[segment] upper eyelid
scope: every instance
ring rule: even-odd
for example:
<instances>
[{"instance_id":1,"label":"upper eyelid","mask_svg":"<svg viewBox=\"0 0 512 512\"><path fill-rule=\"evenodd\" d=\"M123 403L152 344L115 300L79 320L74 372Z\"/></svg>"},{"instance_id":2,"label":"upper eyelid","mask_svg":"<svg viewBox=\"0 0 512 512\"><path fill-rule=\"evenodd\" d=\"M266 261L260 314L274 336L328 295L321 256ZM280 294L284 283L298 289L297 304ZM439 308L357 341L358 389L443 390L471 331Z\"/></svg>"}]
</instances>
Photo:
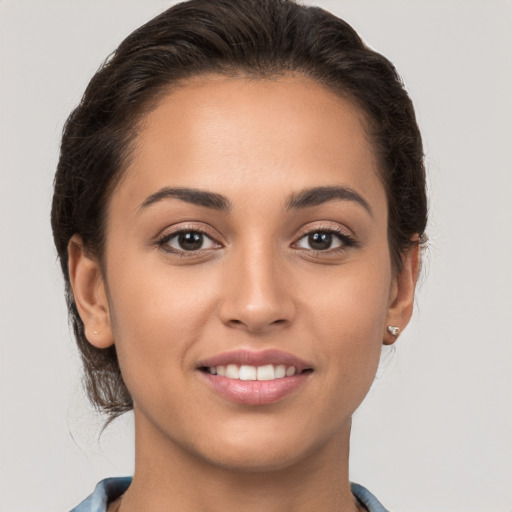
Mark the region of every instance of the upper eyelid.
<instances>
[{"instance_id":1,"label":"upper eyelid","mask_svg":"<svg viewBox=\"0 0 512 512\"><path fill-rule=\"evenodd\" d=\"M292 244L293 246L299 242L304 238L308 236L312 233L330 233L337 237L342 243L346 243L350 241L352 244L356 244L356 242L351 235L345 233L341 230L337 230L330 228L332 229L316 229L308 231L304 233L295 240ZM327 252L326 250L321 252Z\"/></svg>"},{"instance_id":2,"label":"upper eyelid","mask_svg":"<svg viewBox=\"0 0 512 512\"><path fill-rule=\"evenodd\" d=\"M344 235L351 238L354 236L353 232L349 228L340 226L339 224L334 225L332 224L329 225L327 224L312 226L311 227L309 223L299 229L300 234L297 239L297 240L308 234L316 232L330 232L341 235Z\"/></svg>"},{"instance_id":3,"label":"upper eyelid","mask_svg":"<svg viewBox=\"0 0 512 512\"><path fill-rule=\"evenodd\" d=\"M218 243L223 243L219 241L219 237L210 232L210 230L205 228L192 225L187 225L185 226L181 226L177 229L167 228L161 231L159 235L156 236L157 240L169 239L181 233L188 232L195 232L200 233L208 237L214 241Z\"/></svg>"}]
</instances>

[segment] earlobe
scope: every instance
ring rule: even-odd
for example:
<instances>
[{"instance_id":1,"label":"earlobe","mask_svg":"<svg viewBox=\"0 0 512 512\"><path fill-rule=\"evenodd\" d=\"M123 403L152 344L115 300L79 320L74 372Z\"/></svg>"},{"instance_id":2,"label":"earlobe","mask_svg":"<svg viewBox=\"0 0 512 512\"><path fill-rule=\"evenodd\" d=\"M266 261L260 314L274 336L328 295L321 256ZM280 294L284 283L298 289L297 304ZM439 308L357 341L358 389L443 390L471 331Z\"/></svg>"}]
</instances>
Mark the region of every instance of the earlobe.
<instances>
[{"instance_id":1,"label":"earlobe","mask_svg":"<svg viewBox=\"0 0 512 512\"><path fill-rule=\"evenodd\" d=\"M388 310L386 325L384 326L383 343L387 345L393 344L409 322L413 311L415 290L419 272L420 262L420 246L419 242L415 242L402 256L403 267L399 273L395 276L390 295L390 304Z\"/></svg>"},{"instance_id":2,"label":"earlobe","mask_svg":"<svg viewBox=\"0 0 512 512\"><path fill-rule=\"evenodd\" d=\"M85 336L90 343L98 348L105 348L112 346L114 342L110 319L109 305L104 280L99 262L88 253L80 236L74 234L68 245L68 264L70 281L77 309L84 325Z\"/></svg>"}]
</instances>

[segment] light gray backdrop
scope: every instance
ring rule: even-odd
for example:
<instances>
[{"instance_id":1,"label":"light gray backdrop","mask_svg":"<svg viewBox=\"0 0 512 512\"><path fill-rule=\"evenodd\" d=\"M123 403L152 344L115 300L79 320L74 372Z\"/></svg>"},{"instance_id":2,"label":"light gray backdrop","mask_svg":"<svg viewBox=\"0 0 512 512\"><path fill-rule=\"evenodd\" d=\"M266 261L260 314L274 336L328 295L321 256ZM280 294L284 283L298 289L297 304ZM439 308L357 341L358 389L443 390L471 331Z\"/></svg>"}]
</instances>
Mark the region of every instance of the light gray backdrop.
<instances>
[{"instance_id":1,"label":"light gray backdrop","mask_svg":"<svg viewBox=\"0 0 512 512\"><path fill-rule=\"evenodd\" d=\"M388 56L399 69L414 100L425 141L431 200L430 229L431 247L425 263L425 279L418 292L415 319L398 342L397 354L355 417L351 478L368 486L393 511L512 511L512 200L512 3L508 0L382 0L317 1L333 11L350 22L370 45ZM162 0L0 0L0 491L0 512L66 511L87 495L101 477L132 473L133 458L131 417L121 419L97 442L100 420L86 405L80 385L80 366L67 324L60 273L53 248L49 224L52 179L58 155L59 136L64 121L102 60L130 31L171 4Z\"/></svg>"}]
</instances>

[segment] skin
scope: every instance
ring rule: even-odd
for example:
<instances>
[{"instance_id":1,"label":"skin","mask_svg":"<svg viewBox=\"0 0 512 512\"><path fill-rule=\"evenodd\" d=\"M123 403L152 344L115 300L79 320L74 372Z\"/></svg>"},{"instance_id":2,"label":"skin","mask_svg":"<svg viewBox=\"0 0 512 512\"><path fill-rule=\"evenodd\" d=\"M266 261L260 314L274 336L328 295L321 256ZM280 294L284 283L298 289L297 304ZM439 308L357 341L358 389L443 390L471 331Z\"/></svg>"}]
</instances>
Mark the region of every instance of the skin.
<instances>
[{"instance_id":1,"label":"skin","mask_svg":"<svg viewBox=\"0 0 512 512\"><path fill-rule=\"evenodd\" d=\"M135 402L136 458L134 481L122 500L122 510L243 511L321 511L358 510L349 488L348 459L351 416L366 395L375 376L382 344L396 340L386 330L387 324L404 328L410 319L418 267L417 246L403 255L404 268L399 274L392 270L387 237L387 200L361 112L356 106L306 77L287 75L271 81L213 76L196 78L166 96L144 121L132 159L109 204L104 265L87 253L79 236L73 237L69 247L71 283L88 340L97 347L116 346L123 376ZM313 368L304 385L278 402L260 406L237 404L216 395L197 374L198 361L237 348L256 350L278 348L312 363ZM286 210L288 196L306 188L335 185L353 190L367 203L369 210L356 200L338 199L295 210ZM219 211L168 196L140 209L145 200L165 187L183 187L223 194L232 204L230 211ZM202 250L184 255L168 251L181 249L176 238L160 243L161 237L181 229L208 233ZM333 235L333 248L314 251L306 234L337 230L356 241L353 246Z\"/></svg>"}]
</instances>

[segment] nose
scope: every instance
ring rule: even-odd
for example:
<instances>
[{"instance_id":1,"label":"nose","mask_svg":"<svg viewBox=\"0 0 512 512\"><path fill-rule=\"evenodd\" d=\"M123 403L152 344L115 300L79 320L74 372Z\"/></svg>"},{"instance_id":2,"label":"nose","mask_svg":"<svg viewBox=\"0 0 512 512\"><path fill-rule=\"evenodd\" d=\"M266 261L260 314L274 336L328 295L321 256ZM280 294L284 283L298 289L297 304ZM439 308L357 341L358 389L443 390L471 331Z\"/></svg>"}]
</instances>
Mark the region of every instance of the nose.
<instances>
[{"instance_id":1,"label":"nose","mask_svg":"<svg viewBox=\"0 0 512 512\"><path fill-rule=\"evenodd\" d=\"M290 281L287 277L288 273L269 248L261 248L255 251L254 244L251 249L233 254L231 260L227 266L224 278L222 300L220 311L220 316L223 323L230 327L244 330L253 333L264 333L288 326L292 323L295 316L295 305L293 299L293 292Z\"/></svg>"}]
</instances>

